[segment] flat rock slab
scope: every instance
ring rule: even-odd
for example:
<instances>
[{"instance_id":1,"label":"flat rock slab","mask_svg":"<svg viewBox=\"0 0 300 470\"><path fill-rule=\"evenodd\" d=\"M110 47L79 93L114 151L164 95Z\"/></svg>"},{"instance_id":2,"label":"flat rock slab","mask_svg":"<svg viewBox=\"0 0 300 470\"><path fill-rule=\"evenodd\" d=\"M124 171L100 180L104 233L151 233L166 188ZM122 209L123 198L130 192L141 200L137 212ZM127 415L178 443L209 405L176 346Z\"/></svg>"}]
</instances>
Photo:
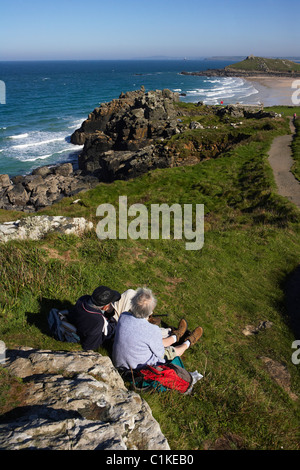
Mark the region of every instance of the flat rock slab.
<instances>
[{"instance_id":1,"label":"flat rock slab","mask_svg":"<svg viewBox=\"0 0 300 470\"><path fill-rule=\"evenodd\" d=\"M88 230L92 230L93 224L82 217L72 218L61 216L34 216L21 219L21 220L0 224L0 242L5 242L16 239L20 240L24 240L28 239L33 240L38 240L44 237L47 233L56 231L62 233L79 235Z\"/></svg>"},{"instance_id":2,"label":"flat rock slab","mask_svg":"<svg viewBox=\"0 0 300 470\"><path fill-rule=\"evenodd\" d=\"M137 393L127 390L122 379L109 358L94 352L73 352L38 350L26 348L6 352L7 362L5 366L11 374L21 378L29 385L25 400L25 405L0 416L0 449L5 450L40 449L63 450L169 450L168 442L162 433L159 425L152 415L150 407Z\"/></svg>"}]
</instances>

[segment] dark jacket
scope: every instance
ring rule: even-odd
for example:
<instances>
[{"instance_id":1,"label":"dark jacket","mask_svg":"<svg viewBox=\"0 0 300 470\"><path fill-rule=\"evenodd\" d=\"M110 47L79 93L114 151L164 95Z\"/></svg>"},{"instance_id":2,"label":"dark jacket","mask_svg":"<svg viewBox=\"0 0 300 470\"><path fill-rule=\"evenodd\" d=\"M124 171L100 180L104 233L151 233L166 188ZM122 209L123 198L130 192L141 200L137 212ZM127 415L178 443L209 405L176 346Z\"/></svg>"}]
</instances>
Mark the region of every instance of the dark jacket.
<instances>
[{"instance_id":1,"label":"dark jacket","mask_svg":"<svg viewBox=\"0 0 300 470\"><path fill-rule=\"evenodd\" d=\"M105 317L105 312L95 308L89 303L90 299L89 295L79 298L71 314L70 321L76 326L78 334L80 338L82 346L84 350L95 350L107 340L111 339L114 335L116 326L116 322L114 318L109 319Z\"/></svg>"}]
</instances>

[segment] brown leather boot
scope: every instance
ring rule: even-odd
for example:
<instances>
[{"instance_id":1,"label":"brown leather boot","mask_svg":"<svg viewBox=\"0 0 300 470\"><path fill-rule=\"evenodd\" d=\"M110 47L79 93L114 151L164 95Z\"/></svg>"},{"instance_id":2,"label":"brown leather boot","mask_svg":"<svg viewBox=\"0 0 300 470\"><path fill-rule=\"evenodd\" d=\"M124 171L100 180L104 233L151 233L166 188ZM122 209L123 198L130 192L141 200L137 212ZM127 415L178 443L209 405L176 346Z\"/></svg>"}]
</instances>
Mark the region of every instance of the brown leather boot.
<instances>
[{"instance_id":1,"label":"brown leather boot","mask_svg":"<svg viewBox=\"0 0 300 470\"><path fill-rule=\"evenodd\" d=\"M148 320L149 322L149 323L159 326L161 323L161 318L157 317L154 317L151 315Z\"/></svg>"},{"instance_id":2,"label":"brown leather boot","mask_svg":"<svg viewBox=\"0 0 300 470\"><path fill-rule=\"evenodd\" d=\"M180 339L185 333L187 329L187 323L185 319L181 319L180 321L177 329L173 329L171 333L172 335L176 335L177 341L177 343Z\"/></svg>"},{"instance_id":3,"label":"brown leather boot","mask_svg":"<svg viewBox=\"0 0 300 470\"><path fill-rule=\"evenodd\" d=\"M191 346L195 344L201 337L203 333L203 328L201 327L197 327L185 340L185 341L189 340Z\"/></svg>"}]
</instances>

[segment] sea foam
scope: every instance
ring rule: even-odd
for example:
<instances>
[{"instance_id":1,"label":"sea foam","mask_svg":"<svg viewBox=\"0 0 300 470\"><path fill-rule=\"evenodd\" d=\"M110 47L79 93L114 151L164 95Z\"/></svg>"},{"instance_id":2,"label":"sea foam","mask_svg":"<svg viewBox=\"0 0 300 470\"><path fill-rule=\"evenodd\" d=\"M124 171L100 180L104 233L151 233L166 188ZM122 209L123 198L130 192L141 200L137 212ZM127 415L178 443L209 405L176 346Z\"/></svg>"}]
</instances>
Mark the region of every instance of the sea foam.
<instances>
[{"instance_id":1,"label":"sea foam","mask_svg":"<svg viewBox=\"0 0 300 470\"><path fill-rule=\"evenodd\" d=\"M24 149L29 147L33 147L46 145L50 143L61 141L65 141L65 137L61 137L59 138L49 139L47 140L35 142L31 142L23 144L12 146L11 149Z\"/></svg>"},{"instance_id":2,"label":"sea foam","mask_svg":"<svg viewBox=\"0 0 300 470\"><path fill-rule=\"evenodd\" d=\"M29 134L28 133L24 133L24 134L15 135L11 136L8 136L8 138L16 140L19 139L27 138ZM4 127L3 129L5 129Z\"/></svg>"}]
</instances>

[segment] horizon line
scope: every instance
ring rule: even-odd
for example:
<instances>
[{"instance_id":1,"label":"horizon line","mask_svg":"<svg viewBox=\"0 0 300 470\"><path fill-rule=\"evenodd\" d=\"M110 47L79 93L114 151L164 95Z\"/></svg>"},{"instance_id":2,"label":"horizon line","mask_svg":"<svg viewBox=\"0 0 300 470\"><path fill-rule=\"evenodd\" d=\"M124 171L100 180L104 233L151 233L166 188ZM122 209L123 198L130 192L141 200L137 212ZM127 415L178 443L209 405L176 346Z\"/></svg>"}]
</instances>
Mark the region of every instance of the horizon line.
<instances>
[{"instance_id":1,"label":"horizon line","mask_svg":"<svg viewBox=\"0 0 300 470\"><path fill-rule=\"evenodd\" d=\"M229 55L207 56L182 56L178 57L174 56L148 56L142 57L120 58L91 58L87 59L81 58L64 58L42 59L27 58L21 59L0 59L0 62L68 62L86 62L109 61L129 61L154 60L170 60L178 61L203 60L234 60L250 56L245 54L246 55ZM258 57L288 59L300 60L300 56L273 56L267 55L265 56L255 56Z\"/></svg>"}]
</instances>

